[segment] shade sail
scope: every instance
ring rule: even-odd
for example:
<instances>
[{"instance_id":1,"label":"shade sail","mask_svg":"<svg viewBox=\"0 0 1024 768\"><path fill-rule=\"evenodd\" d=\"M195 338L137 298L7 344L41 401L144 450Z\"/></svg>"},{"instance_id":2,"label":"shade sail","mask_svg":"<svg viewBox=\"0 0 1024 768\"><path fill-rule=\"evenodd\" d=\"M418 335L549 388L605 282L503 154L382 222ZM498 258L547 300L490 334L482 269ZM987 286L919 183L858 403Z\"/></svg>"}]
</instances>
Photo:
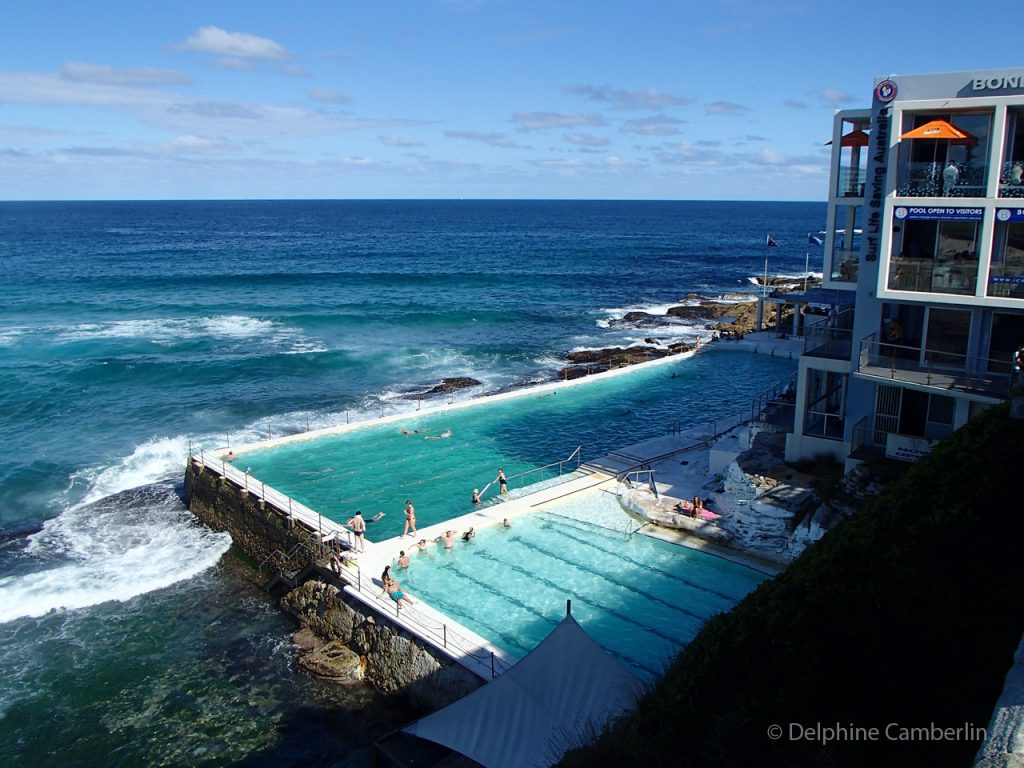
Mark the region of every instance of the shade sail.
<instances>
[{"instance_id":1,"label":"shade sail","mask_svg":"<svg viewBox=\"0 0 1024 768\"><path fill-rule=\"evenodd\" d=\"M977 140L973 135L957 127L944 119L936 119L909 131L901 135L900 139L915 139L948 140L958 143L972 143Z\"/></svg>"},{"instance_id":2,"label":"shade sail","mask_svg":"<svg viewBox=\"0 0 1024 768\"><path fill-rule=\"evenodd\" d=\"M640 680L623 668L582 629L571 616L567 616L541 644L504 674L461 699L403 729L405 733L446 746L489 768L538 768L556 763L565 752L595 734L612 719L633 705L642 688Z\"/></svg>"}]
</instances>

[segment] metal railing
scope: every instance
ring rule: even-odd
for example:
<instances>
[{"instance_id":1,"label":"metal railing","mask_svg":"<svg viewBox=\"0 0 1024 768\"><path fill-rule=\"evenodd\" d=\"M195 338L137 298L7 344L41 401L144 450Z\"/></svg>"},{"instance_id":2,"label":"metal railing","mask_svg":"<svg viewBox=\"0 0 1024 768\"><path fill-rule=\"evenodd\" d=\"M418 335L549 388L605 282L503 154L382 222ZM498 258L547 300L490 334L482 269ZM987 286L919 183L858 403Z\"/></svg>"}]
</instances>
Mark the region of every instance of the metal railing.
<instances>
[{"instance_id":1,"label":"metal railing","mask_svg":"<svg viewBox=\"0 0 1024 768\"><path fill-rule=\"evenodd\" d=\"M565 459L547 464L543 466L512 475L506 477L507 484L512 488L513 482L511 481L517 480L516 488L521 488L536 482L542 482L545 478L544 474L547 470L551 470L556 467L558 468L557 476L561 476L565 470L565 466L572 464L575 460L575 467L572 469L578 469L582 463L581 456L582 445L580 445ZM526 478L539 473L539 478L535 480L526 481ZM556 476L552 473L552 477Z\"/></svg>"},{"instance_id":2,"label":"metal railing","mask_svg":"<svg viewBox=\"0 0 1024 768\"><path fill-rule=\"evenodd\" d=\"M631 487L643 484L647 485L657 500L661 498L654 479L655 470L650 468L644 468L642 469L636 469L628 471L621 479Z\"/></svg>"},{"instance_id":3,"label":"metal railing","mask_svg":"<svg viewBox=\"0 0 1024 768\"><path fill-rule=\"evenodd\" d=\"M825 317L805 325L804 354L835 359L849 359L852 349L853 335L854 309L850 308L836 314L834 321L830 324L829 319Z\"/></svg>"},{"instance_id":4,"label":"metal railing","mask_svg":"<svg viewBox=\"0 0 1024 768\"><path fill-rule=\"evenodd\" d=\"M856 373L877 376L887 373L889 379L914 384L950 390L956 389L990 397L1001 399L1009 395L1011 382L1009 361L994 359L898 344L892 344L875 341L875 333L861 341Z\"/></svg>"},{"instance_id":5,"label":"metal railing","mask_svg":"<svg viewBox=\"0 0 1024 768\"><path fill-rule=\"evenodd\" d=\"M197 450L189 440L188 459L212 470L236 485L245 492L250 493L276 509L284 516L294 520L319 536L322 541L328 536L345 541L350 548L353 543L351 531L341 524L323 516L320 512L314 510L252 477L248 470L243 471L228 461L206 454L203 448Z\"/></svg>"}]
</instances>

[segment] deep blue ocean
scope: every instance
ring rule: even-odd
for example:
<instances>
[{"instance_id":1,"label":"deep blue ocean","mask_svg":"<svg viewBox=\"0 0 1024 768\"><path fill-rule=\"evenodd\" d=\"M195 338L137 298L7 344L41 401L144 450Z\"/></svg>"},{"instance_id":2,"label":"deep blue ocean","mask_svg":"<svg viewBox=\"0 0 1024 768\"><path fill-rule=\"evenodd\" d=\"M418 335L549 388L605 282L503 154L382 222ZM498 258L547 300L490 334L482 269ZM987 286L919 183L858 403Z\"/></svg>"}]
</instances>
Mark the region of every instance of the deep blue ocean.
<instances>
[{"instance_id":1,"label":"deep blue ocean","mask_svg":"<svg viewBox=\"0 0 1024 768\"><path fill-rule=\"evenodd\" d=\"M0 203L0 431L6 451L0 470L0 751L5 765L368 765L370 736L406 721L407 713L364 688L340 690L296 671L288 638L295 625L239 573L226 536L196 525L177 497L188 443L214 448L416 408L413 396L451 375L481 380L468 397L552 379L569 350L635 343L653 335L664 343L701 335L699 325L653 330L617 322L630 310L662 312L690 293L726 295L754 292L750 277L763 271L767 233L780 244L768 252L770 273L803 275L809 233L824 226L824 203L489 201L193 202ZM821 249L811 253L811 270L821 270Z\"/></svg>"}]
</instances>

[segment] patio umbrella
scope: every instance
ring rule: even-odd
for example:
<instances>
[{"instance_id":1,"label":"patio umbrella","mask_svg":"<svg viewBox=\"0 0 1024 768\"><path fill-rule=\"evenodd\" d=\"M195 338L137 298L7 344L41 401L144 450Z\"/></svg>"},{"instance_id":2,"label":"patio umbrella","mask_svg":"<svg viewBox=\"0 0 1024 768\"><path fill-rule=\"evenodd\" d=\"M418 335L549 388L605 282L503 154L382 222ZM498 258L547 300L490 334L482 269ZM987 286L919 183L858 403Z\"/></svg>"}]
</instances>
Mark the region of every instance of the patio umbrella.
<instances>
[{"instance_id":1,"label":"patio umbrella","mask_svg":"<svg viewBox=\"0 0 1024 768\"><path fill-rule=\"evenodd\" d=\"M856 129L841 137L840 147L864 147L869 145L869 137L867 133L860 129ZM828 146L832 144L831 140L824 145Z\"/></svg>"},{"instance_id":2,"label":"patio umbrella","mask_svg":"<svg viewBox=\"0 0 1024 768\"><path fill-rule=\"evenodd\" d=\"M944 119L936 119L902 134L899 139L915 139L948 140L952 143L959 144L976 144L976 138L971 134L961 129Z\"/></svg>"}]
</instances>

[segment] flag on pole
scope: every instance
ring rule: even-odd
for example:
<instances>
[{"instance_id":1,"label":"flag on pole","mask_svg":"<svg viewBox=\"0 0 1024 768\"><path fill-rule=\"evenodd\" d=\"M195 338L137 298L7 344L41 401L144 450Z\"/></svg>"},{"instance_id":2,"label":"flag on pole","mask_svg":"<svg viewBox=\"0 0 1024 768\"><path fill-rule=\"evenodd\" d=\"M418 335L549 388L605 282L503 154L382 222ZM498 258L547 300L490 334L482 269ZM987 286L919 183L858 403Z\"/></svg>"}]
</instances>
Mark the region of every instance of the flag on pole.
<instances>
[{"instance_id":1,"label":"flag on pole","mask_svg":"<svg viewBox=\"0 0 1024 768\"><path fill-rule=\"evenodd\" d=\"M808 244L816 245L821 246L823 242L822 239L817 237L810 233L808 233Z\"/></svg>"},{"instance_id":2,"label":"flag on pole","mask_svg":"<svg viewBox=\"0 0 1024 768\"><path fill-rule=\"evenodd\" d=\"M766 247L779 247L777 242L772 238L769 233L766 240Z\"/></svg>"}]
</instances>

